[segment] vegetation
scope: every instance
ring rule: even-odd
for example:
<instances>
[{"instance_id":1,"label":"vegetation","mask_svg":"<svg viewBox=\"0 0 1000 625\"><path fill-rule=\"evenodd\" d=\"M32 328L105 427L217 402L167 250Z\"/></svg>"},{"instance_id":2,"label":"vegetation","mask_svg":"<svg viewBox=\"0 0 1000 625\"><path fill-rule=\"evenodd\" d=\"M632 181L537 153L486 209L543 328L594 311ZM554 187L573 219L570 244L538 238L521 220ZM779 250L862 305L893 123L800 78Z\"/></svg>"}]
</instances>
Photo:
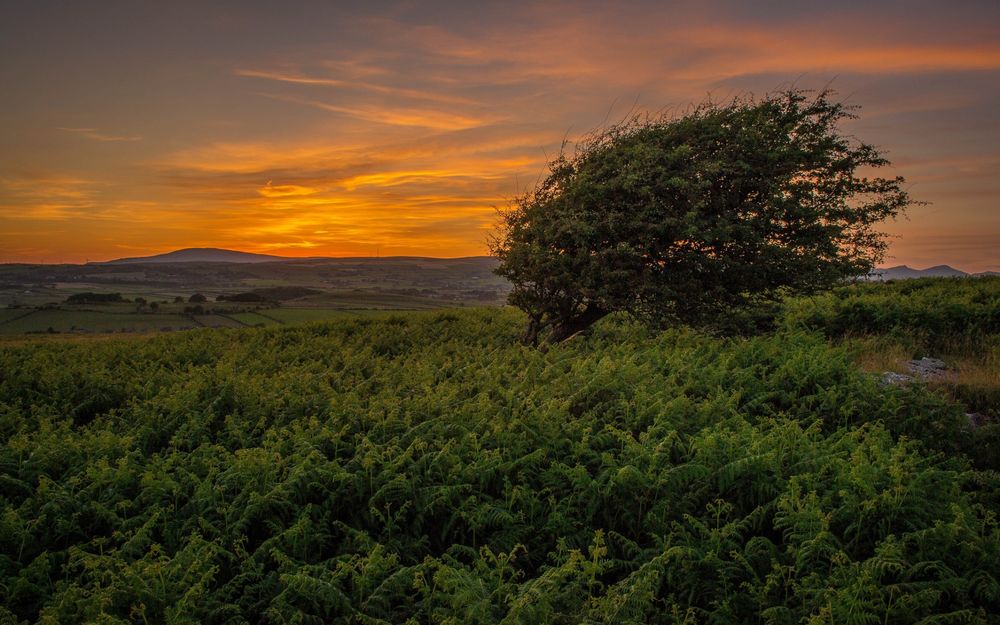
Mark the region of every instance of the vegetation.
<instances>
[{"instance_id":1,"label":"vegetation","mask_svg":"<svg viewBox=\"0 0 1000 625\"><path fill-rule=\"evenodd\" d=\"M67 297L65 301L68 304L112 303L127 302L120 293L101 293L85 292L83 293L76 293Z\"/></svg>"},{"instance_id":2,"label":"vegetation","mask_svg":"<svg viewBox=\"0 0 1000 625\"><path fill-rule=\"evenodd\" d=\"M894 371L905 374L909 373L905 362L927 356L941 358L948 364L948 372L928 382L930 386L951 396L965 405L970 412L1000 417L1000 276L964 279L933 279L906 280L887 284L860 284L842 287L821 296L791 299L785 304L780 323L787 329L802 329L818 331L854 351L856 359L864 369L874 372ZM978 455L988 455L1000 449L1000 437L989 443L984 440L984 448Z\"/></svg>"},{"instance_id":3,"label":"vegetation","mask_svg":"<svg viewBox=\"0 0 1000 625\"><path fill-rule=\"evenodd\" d=\"M59 333L81 334L104 333L149 333L192 329L201 326L227 325L227 320L235 320L234 326L248 325L294 324L384 313L381 309L306 308L285 307L273 308L234 303L227 305L191 305L183 303L179 305L149 305L145 311L130 305L89 306L85 309L68 308L14 309L0 309L0 337L14 337L46 331L50 328ZM391 305L393 302L376 302L377 305Z\"/></svg>"},{"instance_id":4,"label":"vegetation","mask_svg":"<svg viewBox=\"0 0 1000 625\"><path fill-rule=\"evenodd\" d=\"M102 623L989 623L1000 611L1000 462L982 453L987 428L971 428L963 406L921 384L887 386L857 368L850 338L830 343L824 297L790 303L776 333L745 339L721 339L683 328L657 333L617 315L596 326L591 337L537 350L514 342L524 317L510 310L393 314L301 326L209 331L89 341L41 340L0 347L0 622ZM902 293L903 285L889 285L890 299L920 298L926 289L950 289L959 307L969 286L955 282ZM844 292L866 303L883 296L876 285Z\"/></svg>"},{"instance_id":5,"label":"vegetation","mask_svg":"<svg viewBox=\"0 0 1000 625\"><path fill-rule=\"evenodd\" d=\"M213 300L223 295L274 288L310 289L321 293L303 295L291 291L277 291L268 298L284 300L289 292L305 306L326 307L334 299L337 307L434 308L451 307L465 303L478 305L503 303L510 286L491 272L497 265L496 259L485 257L453 259L405 258L337 258L302 261L251 263L204 262L66 265L0 265L0 308L8 306L32 307L63 301L75 292L100 290L119 292L126 298L142 297L150 301L181 303L196 291ZM393 293L404 296L382 303Z\"/></svg>"},{"instance_id":6,"label":"vegetation","mask_svg":"<svg viewBox=\"0 0 1000 625\"><path fill-rule=\"evenodd\" d=\"M533 344L545 330L549 341L562 341L614 311L625 311L655 323L679 321L704 327L748 305L776 299L783 292L811 292L869 272L886 247L875 225L912 204L899 178L868 177L862 172L889 164L876 147L855 141L838 127L844 119L853 117L852 108L834 101L829 90L812 97L794 89L759 100L736 100L727 106L706 104L681 117L636 118L612 127L581 144L572 158L562 153L550 166L550 175L503 213L503 229L492 249L501 262L497 272L514 284L508 302L523 309L530 319L522 341Z\"/></svg>"},{"instance_id":7,"label":"vegetation","mask_svg":"<svg viewBox=\"0 0 1000 625\"><path fill-rule=\"evenodd\" d=\"M875 283L861 283L839 288L830 293L810 298L790 299L785 306L784 322L790 327L820 330L830 338L864 334L888 334L911 341L912 345L938 350L958 342L978 343L987 335L1000 334L1000 277L983 277L968 279L923 278L883 284Z\"/></svg>"},{"instance_id":8,"label":"vegetation","mask_svg":"<svg viewBox=\"0 0 1000 625\"><path fill-rule=\"evenodd\" d=\"M21 316L0 322L0 335L20 335L53 329L59 332L77 333L104 332L149 332L167 328L191 327L195 325L188 319L179 315L158 313L137 313L133 307L128 306L121 312L98 312L86 310L77 311L52 309L23 311Z\"/></svg>"},{"instance_id":9,"label":"vegetation","mask_svg":"<svg viewBox=\"0 0 1000 625\"><path fill-rule=\"evenodd\" d=\"M311 295L319 295L321 291L304 287L288 286L281 286L258 289L247 292L230 295L223 294L217 297L217 301L246 302L277 302L305 297Z\"/></svg>"}]
</instances>

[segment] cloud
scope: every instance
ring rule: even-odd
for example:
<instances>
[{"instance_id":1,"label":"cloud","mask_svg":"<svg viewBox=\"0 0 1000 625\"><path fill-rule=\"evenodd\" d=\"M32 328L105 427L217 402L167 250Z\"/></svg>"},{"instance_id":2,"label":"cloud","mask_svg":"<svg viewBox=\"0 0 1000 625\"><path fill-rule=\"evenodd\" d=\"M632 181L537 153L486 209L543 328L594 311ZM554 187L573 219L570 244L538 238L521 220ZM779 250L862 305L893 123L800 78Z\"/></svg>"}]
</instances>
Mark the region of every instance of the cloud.
<instances>
[{"instance_id":1,"label":"cloud","mask_svg":"<svg viewBox=\"0 0 1000 625\"><path fill-rule=\"evenodd\" d=\"M265 186L258 189L258 193L263 197L272 198L293 197L313 195L319 191L318 189L293 184L279 185L275 185L269 180Z\"/></svg>"},{"instance_id":2,"label":"cloud","mask_svg":"<svg viewBox=\"0 0 1000 625\"><path fill-rule=\"evenodd\" d=\"M674 78L694 80L717 79L721 77L772 72L833 71L840 73L873 74L951 71L980 71L1000 69L1000 44L952 44L883 42L856 31L846 30L841 34L831 34L830 28L822 28L812 24L796 29L754 28L743 25L723 24L718 26L689 29L672 34L672 39L681 47L702 51L698 58L671 73Z\"/></svg>"},{"instance_id":3,"label":"cloud","mask_svg":"<svg viewBox=\"0 0 1000 625\"><path fill-rule=\"evenodd\" d=\"M355 143L330 144L289 139L277 142L218 143L174 153L156 165L166 190L173 195L172 205L190 209L189 221L200 221L224 239L231 237L246 249L249 242L295 253L296 245L305 242L328 253L367 255L375 245L387 253L409 254L470 255L486 253L485 230L495 222L495 208L516 192L518 179L533 179L544 166L545 156L537 145L559 141L559 134L509 126L420 132L408 140L392 134ZM212 205L212 216L198 214L198 207Z\"/></svg>"},{"instance_id":4,"label":"cloud","mask_svg":"<svg viewBox=\"0 0 1000 625\"><path fill-rule=\"evenodd\" d=\"M96 198L97 186L95 182L84 178L45 172L14 172L13 175L0 179L0 216L10 218L51 221L67 220L91 213L97 208Z\"/></svg>"},{"instance_id":5,"label":"cloud","mask_svg":"<svg viewBox=\"0 0 1000 625\"><path fill-rule=\"evenodd\" d=\"M300 73L285 73L272 71L252 70L241 69L234 72L239 76L257 78L273 81L298 85L329 87L373 93L409 99L430 101L448 104L469 105L479 105L480 103L474 99L428 91L376 84L350 81L337 79L305 76Z\"/></svg>"},{"instance_id":6,"label":"cloud","mask_svg":"<svg viewBox=\"0 0 1000 625\"><path fill-rule=\"evenodd\" d=\"M107 134L100 132L96 129L92 128L81 128L57 127L57 130L72 133L94 140L104 142L126 142L139 141L143 137L136 135L117 135Z\"/></svg>"},{"instance_id":7,"label":"cloud","mask_svg":"<svg viewBox=\"0 0 1000 625\"><path fill-rule=\"evenodd\" d=\"M431 109L408 108L371 105L343 106L318 100L270 93L259 93L258 95L280 100L314 107L322 110L352 117L369 122L391 125L420 127L438 130L462 130L496 122L500 118L476 117Z\"/></svg>"}]
</instances>

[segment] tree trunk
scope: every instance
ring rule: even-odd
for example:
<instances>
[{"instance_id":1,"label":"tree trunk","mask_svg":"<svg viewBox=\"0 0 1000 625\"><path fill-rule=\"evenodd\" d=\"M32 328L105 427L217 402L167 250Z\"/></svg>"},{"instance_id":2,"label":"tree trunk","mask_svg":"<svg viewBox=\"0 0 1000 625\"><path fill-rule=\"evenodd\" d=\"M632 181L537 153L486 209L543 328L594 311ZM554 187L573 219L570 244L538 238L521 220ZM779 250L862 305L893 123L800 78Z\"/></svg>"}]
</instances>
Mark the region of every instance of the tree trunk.
<instances>
[{"instance_id":1,"label":"tree trunk","mask_svg":"<svg viewBox=\"0 0 1000 625\"><path fill-rule=\"evenodd\" d=\"M546 338L546 342L553 343L561 342L589 329L595 323L608 314L608 312L601 309L590 306L580 314L572 318L564 320L556 324Z\"/></svg>"},{"instance_id":2,"label":"tree trunk","mask_svg":"<svg viewBox=\"0 0 1000 625\"><path fill-rule=\"evenodd\" d=\"M538 342L538 336L541 329L540 317L531 317L525 330L521 338L521 344L528 346L536 346Z\"/></svg>"}]
</instances>

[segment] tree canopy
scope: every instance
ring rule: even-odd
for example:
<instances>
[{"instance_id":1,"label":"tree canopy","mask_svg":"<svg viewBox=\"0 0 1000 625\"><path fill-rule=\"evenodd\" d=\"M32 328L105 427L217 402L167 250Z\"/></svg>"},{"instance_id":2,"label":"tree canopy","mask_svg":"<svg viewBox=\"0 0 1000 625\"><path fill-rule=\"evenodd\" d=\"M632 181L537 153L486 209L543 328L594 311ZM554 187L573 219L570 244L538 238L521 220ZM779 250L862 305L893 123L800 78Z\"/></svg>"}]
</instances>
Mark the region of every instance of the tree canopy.
<instances>
[{"instance_id":1,"label":"tree canopy","mask_svg":"<svg viewBox=\"0 0 1000 625\"><path fill-rule=\"evenodd\" d=\"M530 315L524 342L559 341L585 329L611 312L626 311L652 323L679 322L708 327L735 310L779 297L782 292L810 292L868 272L885 254L885 236L875 226L914 203L903 188L904 178L870 176L873 170L890 164L880 150L845 133L840 123L856 116L855 107L835 101L829 89L818 93L792 89L760 98L738 98L724 105L705 103L680 116L637 116L592 135L568 155L564 150L549 166L549 173L534 189L514 199L505 211L491 250L502 261L496 271L514 284L509 301Z\"/></svg>"}]
</instances>

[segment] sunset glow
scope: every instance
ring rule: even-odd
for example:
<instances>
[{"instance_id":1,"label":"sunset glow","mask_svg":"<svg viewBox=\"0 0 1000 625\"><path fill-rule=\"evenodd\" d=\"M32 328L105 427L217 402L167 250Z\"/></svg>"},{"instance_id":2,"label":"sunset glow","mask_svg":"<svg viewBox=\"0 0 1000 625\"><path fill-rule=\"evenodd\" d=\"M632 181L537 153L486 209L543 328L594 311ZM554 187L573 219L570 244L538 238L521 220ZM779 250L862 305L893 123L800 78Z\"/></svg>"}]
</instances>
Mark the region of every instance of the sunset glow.
<instances>
[{"instance_id":1,"label":"sunset glow","mask_svg":"<svg viewBox=\"0 0 1000 625\"><path fill-rule=\"evenodd\" d=\"M993 3L768 3L766 10L753 3L544 3L526 4L372 3L364 9L331 3L181 3L22 2L10 5L0 26L0 140L0 262L81 262L207 246L295 256L415 255L449 257L485 254L497 207L535 183L562 144L636 111L683 111L690 103L791 86L821 88L831 83L843 99L863 107L849 131L885 150L915 199L929 202L884 228L894 236L886 264L929 265L947 263L969 271L1000 270L1000 5Z\"/></svg>"}]
</instances>

